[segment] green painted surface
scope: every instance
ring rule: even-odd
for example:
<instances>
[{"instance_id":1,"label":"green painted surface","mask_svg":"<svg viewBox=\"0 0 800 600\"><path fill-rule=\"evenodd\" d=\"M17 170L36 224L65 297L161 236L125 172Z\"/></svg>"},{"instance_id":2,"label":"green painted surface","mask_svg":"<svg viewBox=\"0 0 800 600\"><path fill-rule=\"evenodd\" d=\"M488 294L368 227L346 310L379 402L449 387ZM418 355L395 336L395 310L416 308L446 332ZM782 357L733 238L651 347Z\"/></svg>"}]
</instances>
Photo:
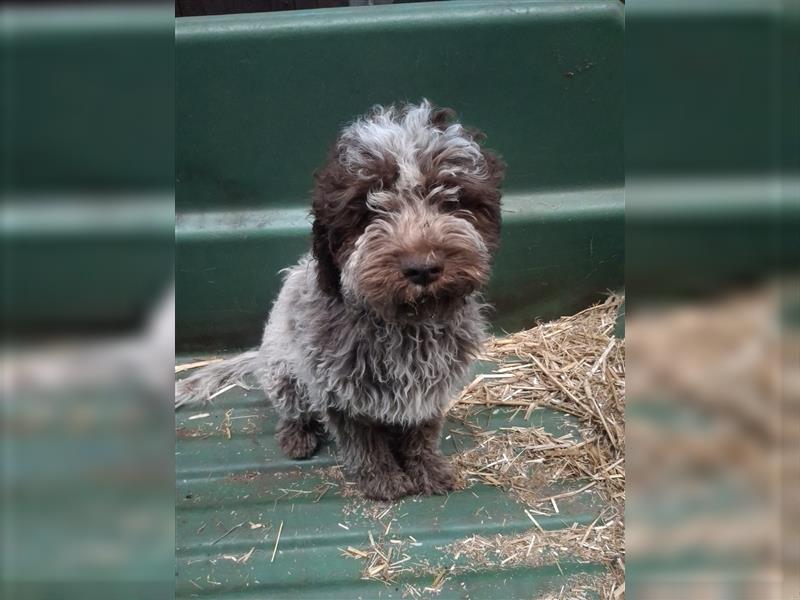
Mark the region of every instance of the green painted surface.
<instances>
[{"instance_id":1,"label":"green painted surface","mask_svg":"<svg viewBox=\"0 0 800 600\"><path fill-rule=\"evenodd\" d=\"M626 167L626 283L636 303L717 294L726 286L744 284L800 268L800 247L796 232L800 230L800 134L800 77L800 15L795 4L768 0L658 1L645 0L628 3L626 11L626 104L625 127Z\"/></svg>"},{"instance_id":2,"label":"green painted surface","mask_svg":"<svg viewBox=\"0 0 800 600\"><path fill-rule=\"evenodd\" d=\"M171 187L174 169L173 52L169 11L157 6L91 7L40 10L17 6L4 8L0 33L0 51L2 55L3 93L0 99L0 130L2 134L0 182L4 191L22 194L75 193L163 192Z\"/></svg>"},{"instance_id":3,"label":"green painted surface","mask_svg":"<svg viewBox=\"0 0 800 600\"><path fill-rule=\"evenodd\" d=\"M177 592L179 596L299 598L401 598L405 582L423 588L430 585L438 568L467 565L463 558L456 560L444 546L473 535L514 534L530 531L533 526L523 510L527 507L502 490L478 484L444 497L409 498L396 503L378 503L342 494L342 482L329 474L335 463L331 444L326 444L312 460L294 461L282 457L273 438L275 417L259 389L245 391L237 388L217 397L211 407L197 407L177 413L176 480ZM557 592L569 577L603 573L603 564L582 564L565 555L558 566L505 570L487 566L449 577L440 597L457 599L467 590L471 598L490 598L502 586L507 598L529 598L545 592ZM360 579L363 562L342 555L342 547L368 548L370 531L379 540L391 521L390 533L384 538L401 540L414 565L413 572L401 575L394 585ZM547 530L591 523L603 509L602 501L590 491L559 500L559 515L537 517L539 524ZM576 431L574 421L550 410L534 410L528 423L505 409L478 414L475 421L486 429L525 424L541 427L557 436ZM475 443L462 424L449 420L443 438L442 449L450 455ZM572 482L541 486L541 496L548 496L583 484ZM284 523L275 560L271 560L280 524ZM253 554L244 562L233 561L253 549Z\"/></svg>"},{"instance_id":4,"label":"green painted surface","mask_svg":"<svg viewBox=\"0 0 800 600\"><path fill-rule=\"evenodd\" d=\"M627 80L625 129L626 165L629 174L648 173L706 177L723 174L762 174L776 169L791 147L796 158L798 117L795 102L783 104L797 89L796 58L788 52L781 61L776 54L792 36L791 4L772 0L673 0L669 2L641 0L627 6L625 70Z\"/></svg>"},{"instance_id":5,"label":"green painted surface","mask_svg":"<svg viewBox=\"0 0 800 600\"><path fill-rule=\"evenodd\" d=\"M128 326L140 324L172 277L174 246L172 198L166 193L120 195L106 194L90 197L74 194L49 195L46 199L39 195L15 195L5 199L2 217L3 286L2 307L6 332L16 334L49 334L66 329L84 333L88 329L113 326Z\"/></svg>"},{"instance_id":6,"label":"green painted surface","mask_svg":"<svg viewBox=\"0 0 800 600\"><path fill-rule=\"evenodd\" d=\"M80 331L139 324L169 280L173 271L174 89L173 37L169 12L160 7L74 7L40 9L20 6L4 7L0 19L0 47L2 82L0 105L0 191L2 202L0 252L3 259L3 319L6 332L51 335L65 330Z\"/></svg>"}]
</instances>

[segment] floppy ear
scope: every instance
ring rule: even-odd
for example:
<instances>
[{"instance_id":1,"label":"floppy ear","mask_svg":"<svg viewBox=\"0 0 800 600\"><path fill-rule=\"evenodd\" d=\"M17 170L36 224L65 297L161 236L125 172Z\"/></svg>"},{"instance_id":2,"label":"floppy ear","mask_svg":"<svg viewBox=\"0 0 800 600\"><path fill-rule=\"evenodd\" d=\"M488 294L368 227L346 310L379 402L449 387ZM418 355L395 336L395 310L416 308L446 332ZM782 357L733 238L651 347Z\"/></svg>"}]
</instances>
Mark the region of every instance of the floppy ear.
<instances>
[{"instance_id":1,"label":"floppy ear","mask_svg":"<svg viewBox=\"0 0 800 600\"><path fill-rule=\"evenodd\" d=\"M491 185L499 189L501 186L505 176L506 164L498 155L491 151L483 148L481 150L487 165L487 170L489 175L488 179Z\"/></svg>"},{"instance_id":2,"label":"floppy ear","mask_svg":"<svg viewBox=\"0 0 800 600\"><path fill-rule=\"evenodd\" d=\"M317 262L317 279L318 285L323 292L334 297L339 297L341 293L340 269L336 266L331 248L329 229L324 224L324 218L314 206L314 218L312 229L312 254Z\"/></svg>"},{"instance_id":3,"label":"floppy ear","mask_svg":"<svg viewBox=\"0 0 800 600\"><path fill-rule=\"evenodd\" d=\"M348 196L347 174L339 159L339 150L335 144L329 153L326 164L314 174L315 180L312 208L313 223L312 228L312 254L317 262L317 279L320 290L334 297L341 297L340 270L336 256L342 245L342 230L346 216L341 209Z\"/></svg>"},{"instance_id":4,"label":"floppy ear","mask_svg":"<svg viewBox=\"0 0 800 600\"><path fill-rule=\"evenodd\" d=\"M464 127L465 131L471 139L477 143L481 148L481 153L486 163L488 177L487 175L486 183L498 189L500 188L505 177L506 163L494 152L483 147L483 144L486 139L486 135L479 129L472 127Z\"/></svg>"},{"instance_id":5,"label":"floppy ear","mask_svg":"<svg viewBox=\"0 0 800 600\"><path fill-rule=\"evenodd\" d=\"M484 159L486 167L486 175L478 180L462 181L458 182L461 187L461 201L472 211L475 224L492 254L496 252L500 244L502 183L505 175L505 163L496 153L481 146L481 153ZM480 130L468 127L467 132L474 141L480 144L487 137Z\"/></svg>"},{"instance_id":6,"label":"floppy ear","mask_svg":"<svg viewBox=\"0 0 800 600\"><path fill-rule=\"evenodd\" d=\"M501 187L505 174L505 162L493 152L485 149L480 150L486 161L488 177L485 184L479 193L483 196L483 205L484 217L487 222L486 226L487 234L487 244L491 253L495 253L499 247L502 218L501 213L501 202L502 194Z\"/></svg>"}]
</instances>

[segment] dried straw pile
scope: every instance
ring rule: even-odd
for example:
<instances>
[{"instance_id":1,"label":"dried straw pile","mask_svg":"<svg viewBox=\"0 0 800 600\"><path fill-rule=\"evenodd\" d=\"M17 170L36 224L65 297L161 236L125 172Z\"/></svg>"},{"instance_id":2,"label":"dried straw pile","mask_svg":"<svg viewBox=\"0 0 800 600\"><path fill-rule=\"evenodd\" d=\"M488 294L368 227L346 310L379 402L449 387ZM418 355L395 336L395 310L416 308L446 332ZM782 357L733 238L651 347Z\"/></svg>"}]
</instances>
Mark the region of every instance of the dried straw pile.
<instances>
[{"instance_id":1,"label":"dried straw pile","mask_svg":"<svg viewBox=\"0 0 800 600\"><path fill-rule=\"evenodd\" d=\"M560 556L608 564L612 570L611 580L597 583L602 597L619 599L624 596L624 539L623 516L625 496L624 455L625 451L624 422L625 376L624 365L624 341L612 336L622 297L609 295L606 301L575 314L490 342L485 357L501 364L493 373L477 376L451 408L451 415L461 419L476 438L477 445L454 456L455 465L466 482L478 481L507 490L532 509L527 513L536 527L521 536L469 537L448 548L454 556L466 556L476 565L507 566L557 564ZM547 407L578 419L578 430L557 437L540 427L508 427L486 432L475 426L471 414L484 407L511 407L528 419L536 409ZM585 492L599 494L606 508L593 524L556 531L543 531L533 515L559 514L559 502ZM554 494L542 493L555 482L568 490Z\"/></svg>"},{"instance_id":2,"label":"dried straw pile","mask_svg":"<svg viewBox=\"0 0 800 600\"><path fill-rule=\"evenodd\" d=\"M551 497L537 497L533 483L544 478L547 483L564 479L587 478L586 488L595 487L609 504L624 504L624 402L625 390L624 367L624 340L612 337L621 296L609 296L606 301L572 315L502 338L492 340L487 346L485 358L502 363L493 373L480 375L469 385L451 408L450 414L459 418L470 426L469 416L475 405L516 408L528 418L535 409L546 407L577 417L581 425L580 437L570 433L557 437L537 427L512 427L491 431L481 431L472 425L473 434L480 439L477 446L456 456L455 462L467 480L478 480L513 492L532 506L577 493L578 489Z\"/></svg>"}]
</instances>

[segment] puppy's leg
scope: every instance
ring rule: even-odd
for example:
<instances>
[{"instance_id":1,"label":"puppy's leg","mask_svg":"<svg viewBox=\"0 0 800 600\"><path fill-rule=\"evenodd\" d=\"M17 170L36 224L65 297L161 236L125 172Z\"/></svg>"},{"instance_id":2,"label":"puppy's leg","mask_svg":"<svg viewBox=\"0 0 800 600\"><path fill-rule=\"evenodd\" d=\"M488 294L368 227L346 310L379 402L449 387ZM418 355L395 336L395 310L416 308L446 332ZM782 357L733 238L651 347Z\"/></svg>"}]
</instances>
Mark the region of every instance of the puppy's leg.
<instances>
[{"instance_id":1,"label":"puppy's leg","mask_svg":"<svg viewBox=\"0 0 800 600\"><path fill-rule=\"evenodd\" d=\"M296 419L281 418L276 429L276 437L283 454L293 459L305 459L311 457L315 452L319 445L322 426L316 419L309 417Z\"/></svg>"},{"instance_id":2,"label":"puppy's leg","mask_svg":"<svg viewBox=\"0 0 800 600\"><path fill-rule=\"evenodd\" d=\"M276 436L279 447L286 456L293 459L303 459L311 457L319 446L320 438L323 432L323 428L319 420L310 412L307 391L296 379L285 365L275 365L263 371L262 385L267 396L271 401L279 415L279 421L276 430Z\"/></svg>"},{"instance_id":3,"label":"puppy's leg","mask_svg":"<svg viewBox=\"0 0 800 600\"><path fill-rule=\"evenodd\" d=\"M453 489L454 485L453 471L449 462L442 454L439 448L439 441L442 425L442 419L434 419L404 429L399 444L400 453L403 466L410 479L415 483L415 492L426 495L435 494L444 494Z\"/></svg>"},{"instance_id":4,"label":"puppy's leg","mask_svg":"<svg viewBox=\"0 0 800 600\"><path fill-rule=\"evenodd\" d=\"M359 489L366 497L377 500L394 500L413 492L414 484L402 470L393 452L392 446L396 441L396 434L391 427L363 419L354 419L335 409L329 409L327 414L330 427L335 436L345 466L355 474Z\"/></svg>"}]
</instances>

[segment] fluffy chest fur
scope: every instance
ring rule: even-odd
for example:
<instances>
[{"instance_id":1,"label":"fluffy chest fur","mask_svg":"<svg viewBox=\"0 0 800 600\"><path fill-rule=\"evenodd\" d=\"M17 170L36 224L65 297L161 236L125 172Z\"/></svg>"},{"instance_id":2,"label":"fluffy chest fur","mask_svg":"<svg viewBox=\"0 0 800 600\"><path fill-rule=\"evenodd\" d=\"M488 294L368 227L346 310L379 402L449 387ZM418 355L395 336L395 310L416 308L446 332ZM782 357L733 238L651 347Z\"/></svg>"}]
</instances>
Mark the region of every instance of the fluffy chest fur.
<instances>
[{"instance_id":1,"label":"fluffy chest fur","mask_svg":"<svg viewBox=\"0 0 800 600\"><path fill-rule=\"evenodd\" d=\"M358 415L390 423L414 424L440 415L465 381L470 364L478 354L485 335L486 322L481 313L482 305L475 296L468 297L463 306L443 322L430 321L403 324L387 322L363 310L355 309L328 297L320 291L313 275L313 262L304 261L289 273L283 290L273 310L263 342L271 348L269 354L277 361L284 361L308 394L309 409L322 414L331 406L352 415ZM290 341L291 346L275 346L278 337Z\"/></svg>"},{"instance_id":2,"label":"fluffy chest fur","mask_svg":"<svg viewBox=\"0 0 800 600\"><path fill-rule=\"evenodd\" d=\"M349 413L368 416L386 422L410 424L441 415L452 397L463 383L470 364L477 354L483 337L483 325L477 301L472 298L451 323L426 323L400 325L382 322L369 316L349 314L346 310L334 319L330 335L320 346L321 350L313 359L325 385L326 401Z\"/></svg>"}]
</instances>

